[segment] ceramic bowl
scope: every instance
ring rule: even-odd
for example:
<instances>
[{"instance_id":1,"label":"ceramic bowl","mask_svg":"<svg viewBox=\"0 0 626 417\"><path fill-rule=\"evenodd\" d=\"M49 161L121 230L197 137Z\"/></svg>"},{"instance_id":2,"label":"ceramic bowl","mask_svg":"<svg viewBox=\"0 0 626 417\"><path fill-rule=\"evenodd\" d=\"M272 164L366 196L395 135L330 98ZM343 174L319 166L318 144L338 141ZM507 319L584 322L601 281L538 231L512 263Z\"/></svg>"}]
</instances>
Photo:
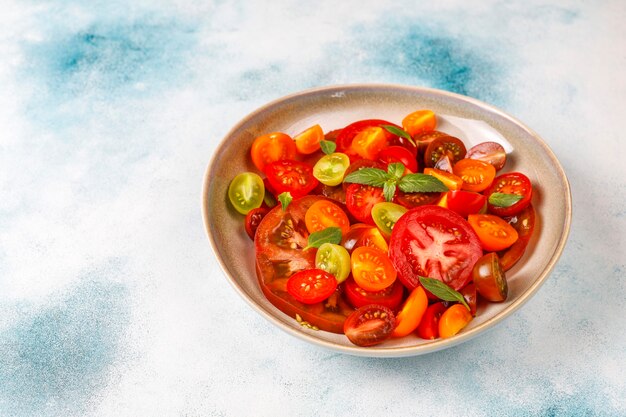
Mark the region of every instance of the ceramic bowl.
<instances>
[{"instance_id":1,"label":"ceramic bowl","mask_svg":"<svg viewBox=\"0 0 626 417\"><path fill-rule=\"evenodd\" d=\"M537 291L553 269L564 248L571 222L571 194L566 176L558 160L543 140L533 131L514 118L487 104L458 94L432 89L394 85L346 85L312 89L281 98L262 107L242 119L225 137L216 150L206 172L202 199L204 223L209 240L228 281L251 307L272 323L290 334L313 344L348 354L376 357L394 357L418 355L450 347L471 339L499 323L527 302ZM325 132L343 127L354 121L373 118L384 119L399 124L404 116L417 109L431 109L439 116L439 129L462 139L469 146L487 140L500 141L508 151L507 164L501 172L521 171L529 177L534 187L533 204L537 214L535 232L523 258L508 272L509 296L505 302L482 304L476 318L457 335L449 339L423 340L414 335L388 341L378 346L366 348L355 346L343 335L307 329L273 306L263 295L256 278L253 243L244 231L243 217L231 207L227 195L228 184L236 174L246 171L256 171L248 154L255 136L276 131L294 135L315 124L320 124Z\"/></svg>"}]
</instances>

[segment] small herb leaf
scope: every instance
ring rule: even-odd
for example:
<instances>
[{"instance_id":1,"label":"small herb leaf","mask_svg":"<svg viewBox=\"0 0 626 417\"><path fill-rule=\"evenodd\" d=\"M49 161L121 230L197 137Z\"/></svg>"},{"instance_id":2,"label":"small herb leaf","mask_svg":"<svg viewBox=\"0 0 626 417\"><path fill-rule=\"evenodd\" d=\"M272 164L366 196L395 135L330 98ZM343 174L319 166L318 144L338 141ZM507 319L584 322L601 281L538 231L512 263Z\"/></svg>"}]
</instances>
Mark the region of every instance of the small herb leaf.
<instances>
[{"instance_id":1,"label":"small herb leaf","mask_svg":"<svg viewBox=\"0 0 626 417\"><path fill-rule=\"evenodd\" d=\"M499 207L509 207L513 205L519 201L524 197L516 194L511 194L501 193L495 192L490 195L488 200L489 204Z\"/></svg>"},{"instance_id":2,"label":"small herb leaf","mask_svg":"<svg viewBox=\"0 0 626 417\"><path fill-rule=\"evenodd\" d=\"M390 182L385 182L383 188L383 194L387 202L391 202L392 201L395 194L396 188L396 186L395 181L388 181Z\"/></svg>"},{"instance_id":3,"label":"small herb leaf","mask_svg":"<svg viewBox=\"0 0 626 417\"><path fill-rule=\"evenodd\" d=\"M390 175L384 171L380 169L374 168L363 168L353 172L348 175L344 178L343 182L350 183L354 183L368 185L378 187L383 187L386 181L390 180Z\"/></svg>"},{"instance_id":4,"label":"small herb leaf","mask_svg":"<svg viewBox=\"0 0 626 417\"><path fill-rule=\"evenodd\" d=\"M401 191L409 193L414 192L439 192L448 191L448 189L442 181L431 175L415 173L406 175L399 180L398 185Z\"/></svg>"},{"instance_id":5,"label":"small herb leaf","mask_svg":"<svg viewBox=\"0 0 626 417\"><path fill-rule=\"evenodd\" d=\"M402 137L406 139L414 146L416 146L416 145L410 134L403 130L395 126L391 125L384 125L380 126L382 127L394 135Z\"/></svg>"},{"instance_id":6,"label":"small herb leaf","mask_svg":"<svg viewBox=\"0 0 626 417\"><path fill-rule=\"evenodd\" d=\"M278 200L280 201L283 213L287 208L293 199L293 198L290 193L291 192L284 192L278 195Z\"/></svg>"},{"instance_id":7,"label":"small herb leaf","mask_svg":"<svg viewBox=\"0 0 626 417\"><path fill-rule=\"evenodd\" d=\"M328 155L334 153L336 149L336 145L335 142L330 141L326 140L322 140L320 143L321 150L326 154Z\"/></svg>"},{"instance_id":8,"label":"small herb leaf","mask_svg":"<svg viewBox=\"0 0 626 417\"><path fill-rule=\"evenodd\" d=\"M423 277L419 276L419 280L422 286L428 291L440 299L444 301L459 302L465 306L469 310L471 310L462 294L457 291L453 289L443 282L433 278Z\"/></svg>"},{"instance_id":9,"label":"small herb leaf","mask_svg":"<svg viewBox=\"0 0 626 417\"><path fill-rule=\"evenodd\" d=\"M341 229L338 227L329 227L317 232L315 232L310 234L308 238L308 245L303 249L305 250L309 248L319 248L322 244L327 243L340 244L342 237Z\"/></svg>"},{"instance_id":10,"label":"small herb leaf","mask_svg":"<svg viewBox=\"0 0 626 417\"><path fill-rule=\"evenodd\" d=\"M388 165L388 169L387 171L389 175L396 179L400 179L405 170L405 166L401 163L391 163Z\"/></svg>"}]
</instances>

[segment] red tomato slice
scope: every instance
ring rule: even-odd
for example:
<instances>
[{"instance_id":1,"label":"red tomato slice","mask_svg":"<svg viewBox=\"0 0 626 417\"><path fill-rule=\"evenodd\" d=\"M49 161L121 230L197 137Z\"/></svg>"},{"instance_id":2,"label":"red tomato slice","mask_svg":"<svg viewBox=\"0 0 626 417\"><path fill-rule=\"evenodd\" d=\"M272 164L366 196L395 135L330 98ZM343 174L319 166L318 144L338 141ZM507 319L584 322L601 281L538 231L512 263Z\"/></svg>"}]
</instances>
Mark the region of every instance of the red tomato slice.
<instances>
[{"instance_id":1,"label":"red tomato slice","mask_svg":"<svg viewBox=\"0 0 626 417\"><path fill-rule=\"evenodd\" d=\"M399 126L384 120L378 119L368 119L355 122L343 128L337 136L336 142L337 148L337 152L347 153L352 161L360 158L354 150L353 151L352 143L355 137L366 128L373 127L379 127L383 125L391 125L400 128ZM383 130L388 142L392 141L397 136L392 134L385 129Z\"/></svg>"},{"instance_id":2,"label":"red tomato slice","mask_svg":"<svg viewBox=\"0 0 626 417\"><path fill-rule=\"evenodd\" d=\"M371 212L374 205L385 200L382 188L358 184L350 184L346 191L346 206L349 212L359 221L373 225L375 224L372 217Z\"/></svg>"},{"instance_id":3,"label":"red tomato slice","mask_svg":"<svg viewBox=\"0 0 626 417\"><path fill-rule=\"evenodd\" d=\"M287 282L287 292L291 295L298 301L305 304L315 304L327 299L334 293L337 286L337 281L333 275L321 269L308 269L296 273L289 278Z\"/></svg>"},{"instance_id":4,"label":"red tomato slice","mask_svg":"<svg viewBox=\"0 0 626 417\"><path fill-rule=\"evenodd\" d=\"M298 314L306 321L324 330L336 333L342 333L344 320L354 310L339 293L339 289L325 302L310 305L304 304L293 297L287 290L287 280L295 273L303 270L315 268L315 250L301 250L308 245L308 232L305 225L305 214L312 204L326 198L318 196L305 196L292 202L284 212L279 205L271 210L260 223L255 234L255 242L257 275L261 289L268 300L275 306L286 314L293 318Z\"/></svg>"},{"instance_id":5,"label":"red tomato slice","mask_svg":"<svg viewBox=\"0 0 626 417\"><path fill-rule=\"evenodd\" d=\"M394 284L380 291L375 292L367 291L358 286L352 277L345 281L345 294L350 304L356 308L359 308L371 304L376 304L384 306L394 311L398 308L401 303L403 298L404 288L399 281L394 282Z\"/></svg>"},{"instance_id":6,"label":"red tomato slice","mask_svg":"<svg viewBox=\"0 0 626 417\"><path fill-rule=\"evenodd\" d=\"M352 313L346 320L344 326L344 332L347 338L353 343L359 346L372 346L380 343L389 338L394 328L396 320L395 316L391 310L381 305L372 304L360 308Z\"/></svg>"},{"instance_id":7,"label":"red tomato slice","mask_svg":"<svg viewBox=\"0 0 626 417\"><path fill-rule=\"evenodd\" d=\"M447 192L447 207L464 217L467 218L468 215L478 213L484 206L487 200L484 195L468 191L455 190Z\"/></svg>"},{"instance_id":8,"label":"red tomato slice","mask_svg":"<svg viewBox=\"0 0 626 417\"><path fill-rule=\"evenodd\" d=\"M439 336L438 323L441 316L446 309L446 305L442 302L436 302L427 308L417 329L417 333L420 338L430 340L437 339Z\"/></svg>"},{"instance_id":9,"label":"red tomato slice","mask_svg":"<svg viewBox=\"0 0 626 417\"><path fill-rule=\"evenodd\" d=\"M305 163L293 160L280 160L266 165L264 171L270 184L275 191L276 195L286 192L290 192L293 198L298 198L307 194L317 186L318 181L313 175L312 167Z\"/></svg>"},{"instance_id":10,"label":"red tomato slice","mask_svg":"<svg viewBox=\"0 0 626 417\"><path fill-rule=\"evenodd\" d=\"M494 192L509 194L516 194L522 196L521 200L509 207L498 207L488 203L488 211L501 217L512 216L520 212L530 204L532 195L532 188L530 180L524 174L517 172L502 174L495 178L491 186L483 193L489 198Z\"/></svg>"},{"instance_id":11,"label":"red tomato slice","mask_svg":"<svg viewBox=\"0 0 626 417\"><path fill-rule=\"evenodd\" d=\"M390 146L379 152L378 156L378 160L386 166L391 163L401 163L412 173L417 173L418 169L418 164L416 159L414 155L412 155L410 151L403 147L399 146Z\"/></svg>"},{"instance_id":12,"label":"red tomato slice","mask_svg":"<svg viewBox=\"0 0 626 417\"><path fill-rule=\"evenodd\" d=\"M260 171L264 171L265 166L272 162L285 159L294 159L296 156L296 146L291 137L283 133L276 132L257 137L252 144L251 153L252 160L254 164Z\"/></svg>"},{"instance_id":13,"label":"red tomato slice","mask_svg":"<svg viewBox=\"0 0 626 417\"><path fill-rule=\"evenodd\" d=\"M411 290L419 286L419 276L431 277L444 282L456 290L463 288L471 279L472 269L475 263L482 255L481 245L477 235L465 219L453 211L437 206L430 205L413 208L406 213L396 222L391 236L389 256L398 273L398 277L405 286Z\"/></svg>"}]
</instances>

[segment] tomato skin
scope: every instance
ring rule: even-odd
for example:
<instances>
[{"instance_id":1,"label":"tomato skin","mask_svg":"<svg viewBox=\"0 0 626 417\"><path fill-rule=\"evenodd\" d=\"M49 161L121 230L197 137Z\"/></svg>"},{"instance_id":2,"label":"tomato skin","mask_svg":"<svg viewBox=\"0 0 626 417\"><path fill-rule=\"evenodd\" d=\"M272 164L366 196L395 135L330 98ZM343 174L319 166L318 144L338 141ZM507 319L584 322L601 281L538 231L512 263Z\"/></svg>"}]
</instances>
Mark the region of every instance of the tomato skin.
<instances>
[{"instance_id":1,"label":"tomato skin","mask_svg":"<svg viewBox=\"0 0 626 417\"><path fill-rule=\"evenodd\" d=\"M399 307L402 301L404 292L404 288L400 282L396 281L390 286L380 291L375 292L367 291L358 286L358 285L353 278L348 278L345 283L345 294L349 303L355 308L359 308L371 304L376 304L384 306L395 312L398 307Z\"/></svg>"},{"instance_id":2,"label":"tomato skin","mask_svg":"<svg viewBox=\"0 0 626 417\"><path fill-rule=\"evenodd\" d=\"M534 231L535 221L535 212L533 206L531 204L516 215L505 219L518 233L518 240L508 249L499 253L500 262L503 270L507 271L513 267L522 257Z\"/></svg>"},{"instance_id":3,"label":"tomato skin","mask_svg":"<svg viewBox=\"0 0 626 417\"><path fill-rule=\"evenodd\" d=\"M487 199L484 195L468 191L454 190L447 193L447 207L466 218L471 214L477 214L485 205Z\"/></svg>"},{"instance_id":4,"label":"tomato skin","mask_svg":"<svg viewBox=\"0 0 626 417\"><path fill-rule=\"evenodd\" d=\"M347 233L350 227L349 219L343 209L330 201L322 200L313 204L307 211L305 215L305 223L308 231L311 233L317 232L325 229L329 227L339 227L343 234Z\"/></svg>"},{"instance_id":5,"label":"tomato skin","mask_svg":"<svg viewBox=\"0 0 626 417\"><path fill-rule=\"evenodd\" d=\"M475 232L465 219L453 211L438 206L430 205L413 208L403 215L394 226L391 237L389 255L398 273L398 277L407 289L413 289L419 286L419 276L426 276L442 281L456 290L463 288L470 280L473 265L483 254L479 239Z\"/></svg>"},{"instance_id":6,"label":"tomato skin","mask_svg":"<svg viewBox=\"0 0 626 417\"><path fill-rule=\"evenodd\" d=\"M442 302L437 302L428 306L417 329L417 333L420 338L429 340L433 340L439 338L439 332L438 325L440 317L446 309L446 305Z\"/></svg>"},{"instance_id":7,"label":"tomato skin","mask_svg":"<svg viewBox=\"0 0 626 417\"><path fill-rule=\"evenodd\" d=\"M434 167L437 162L444 156L448 156L454 165L459 161L464 158L466 154L466 150L465 146L461 140L455 137L449 136L445 136L434 139L426 149L424 157L425 167Z\"/></svg>"},{"instance_id":8,"label":"tomato skin","mask_svg":"<svg viewBox=\"0 0 626 417\"><path fill-rule=\"evenodd\" d=\"M251 152L252 161L259 170L263 172L266 165L272 162L287 159L295 159L297 151L295 143L289 135L279 132L275 132L256 137L252 145Z\"/></svg>"},{"instance_id":9,"label":"tomato skin","mask_svg":"<svg viewBox=\"0 0 626 417\"><path fill-rule=\"evenodd\" d=\"M395 325L396 318L392 311L386 307L374 304L370 304L362 307L353 312L346 320L344 324L344 333L351 342L356 345L365 347L380 344L389 338Z\"/></svg>"},{"instance_id":10,"label":"tomato skin","mask_svg":"<svg viewBox=\"0 0 626 417\"><path fill-rule=\"evenodd\" d=\"M302 132L294 137L294 141L296 146L297 151L301 154L306 155L314 153L320 149L320 143L324 138L324 134L322 129L318 123Z\"/></svg>"},{"instance_id":11,"label":"tomato skin","mask_svg":"<svg viewBox=\"0 0 626 417\"><path fill-rule=\"evenodd\" d=\"M346 191L346 206L348 210L358 221L373 225L375 224L371 214L371 210L375 204L385 201L382 188L359 184L350 184Z\"/></svg>"},{"instance_id":12,"label":"tomato skin","mask_svg":"<svg viewBox=\"0 0 626 417\"><path fill-rule=\"evenodd\" d=\"M376 226L361 223L357 223L352 225L347 233L343 235L341 244L351 253L355 249L362 246L374 247L380 249L382 252L387 253L389 249L388 244L379 230Z\"/></svg>"},{"instance_id":13,"label":"tomato skin","mask_svg":"<svg viewBox=\"0 0 626 417\"><path fill-rule=\"evenodd\" d=\"M362 246L353 250L351 256L351 267L352 275L355 281L359 286L367 291L375 292L383 290L393 284L397 278L397 274L387 254L376 248L366 246Z\"/></svg>"},{"instance_id":14,"label":"tomato skin","mask_svg":"<svg viewBox=\"0 0 626 417\"><path fill-rule=\"evenodd\" d=\"M468 216L468 221L476 233L484 250L489 251L497 251L505 249L511 246L518 238L518 234L516 230L505 221L498 216L487 214L474 214Z\"/></svg>"},{"instance_id":15,"label":"tomato skin","mask_svg":"<svg viewBox=\"0 0 626 417\"><path fill-rule=\"evenodd\" d=\"M287 282L287 291L298 301L305 304L316 304L328 298L334 293L337 286L337 282L334 276L323 270L319 269L308 269L296 273L289 278Z\"/></svg>"},{"instance_id":16,"label":"tomato skin","mask_svg":"<svg viewBox=\"0 0 626 417\"><path fill-rule=\"evenodd\" d=\"M509 207L498 207L488 203L488 211L491 213L501 217L513 216L525 209L530 204L532 195L532 188L530 180L524 174L517 172L513 172L500 175L495 178L491 186L483 193L489 198L492 194L496 192L508 194L516 194L522 196L521 200Z\"/></svg>"},{"instance_id":17,"label":"tomato skin","mask_svg":"<svg viewBox=\"0 0 626 417\"><path fill-rule=\"evenodd\" d=\"M469 149L466 155L466 158L478 160L491 164L497 171L503 168L506 162L506 152L501 144L494 142L483 142L476 145Z\"/></svg>"},{"instance_id":18,"label":"tomato skin","mask_svg":"<svg viewBox=\"0 0 626 417\"><path fill-rule=\"evenodd\" d=\"M492 251L479 259L473 269L473 279L477 292L484 298L489 301L496 302L501 302L506 300L508 292L508 287L506 277L501 267L497 254Z\"/></svg>"},{"instance_id":19,"label":"tomato skin","mask_svg":"<svg viewBox=\"0 0 626 417\"><path fill-rule=\"evenodd\" d=\"M470 308L470 312L473 317L477 316L476 315L477 307L477 292L476 285L472 281L459 291L463 296L466 302Z\"/></svg>"},{"instance_id":20,"label":"tomato skin","mask_svg":"<svg viewBox=\"0 0 626 417\"><path fill-rule=\"evenodd\" d=\"M411 333L417 329L428 306L428 298L423 287L417 286L411 293L405 302L401 310L396 317L396 326L392 334L392 337L402 337Z\"/></svg>"},{"instance_id":21,"label":"tomato skin","mask_svg":"<svg viewBox=\"0 0 626 417\"><path fill-rule=\"evenodd\" d=\"M412 155L410 151L403 147L399 146L390 146L379 152L378 156L378 160L386 166L391 163L395 163L399 162L403 164L411 173L416 173L418 170L418 164L416 159L414 155Z\"/></svg>"},{"instance_id":22,"label":"tomato skin","mask_svg":"<svg viewBox=\"0 0 626 417\"><path fill-rule=\"evenodd\" d=\"M495 168L491 164L478 160L464 158L453 165L453 173L463 180L462 189L468 191L481 192L488 188L492 183L496 174Z\"/></svg>"},{"instance_id":23,"label":"tomato skin","mask_svg":"<svg viewBox=\"0 0 626 417\"><path fill-rule=\"evenodd\" d=\"M430 110L418 110L407 115L402 121L403 129L413 137L425 133L433 131L437 125L437 121L435 113Z\"/></svg>"},{"instance_id":24,"label":"tomato skin","mask_svg":"<svg viewBox=\"0 0 626 417\"><path fill-rule=\"evenodd\" d=\"M263 207L259 207L248 212L245 219L245 229L247 233L251 240L253 240L257 229L261 221L269 211L269 209Z\"/></svg>"},{"instance_id":25,"label":"tomato skin","mask_svg":"<svg viewBox=\"0 0 626 417\"><path fill-rule=\"evenodd\" d=\"M293 160L280 160L269 164L265 166L264 171L272 187L278 195L284 192L290 192L293 198L298 198L306 195L318 185L318 181L313 175L312 167L305 163Z\"/></svg>"},{"instance_id":26,"label":"tomato skin","mask_svg":"<svg viewBox=\"0 0 626 417\"><path fill-rule=\"evenodd\" d=\"M454 336L464 328L473 318L471 314L463 304L454 304L445 311L441 316L439 320L439 336L442 338L448 338Z\"/></svg>"}]
</instances>

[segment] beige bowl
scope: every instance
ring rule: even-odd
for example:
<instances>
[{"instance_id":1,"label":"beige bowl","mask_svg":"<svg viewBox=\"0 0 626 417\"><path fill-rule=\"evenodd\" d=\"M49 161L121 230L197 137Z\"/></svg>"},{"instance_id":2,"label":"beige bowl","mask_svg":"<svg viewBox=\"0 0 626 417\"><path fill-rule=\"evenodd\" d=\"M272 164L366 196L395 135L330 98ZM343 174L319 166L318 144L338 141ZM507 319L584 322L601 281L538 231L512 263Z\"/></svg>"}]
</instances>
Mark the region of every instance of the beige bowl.
<instances>
[{"instance_id":1,"label":"beige bowl","mask_svg":"<svg viewBox=\"0 0 626 417\"><path fill-rule=\"evenodd\" d=\"M202 199L205 228L214 251L229 282L254 309L276 326L299 338L317 345L348 354L376 357L394 357L418 355L450 347L475 337L509 316L532 297L553 269L564 248L571 222L571 194L566 176L556 157L539 136L514 118L485 103L460 95L438 90L406 86L365 84L325 87L297 93L269 103L244 118L224 138L215 152L206 172ZM314 124L320 124L325 132L361 119L378 118L398 123L410 112L425 108L433 110L440 118L439 129L461 137L468 146L486 140L501 141L509 153L507 163L502 172L521 171L529 177L534 187L533 203L537 214L535 232L524 256L516 266L508 272L509 296L505 303L481 305L476 318L459 334L452 338L427 341L413 335L388 341L375 347L363 348L351 344L345 336L305 328L273 306L263 295L256 279L253 244L243 229L243 217L234 210L228 201L227 190L231 179L240 172L256 170L248 154L255 136L280 130L293 136Z\"/></svg>"}]
</instances>

